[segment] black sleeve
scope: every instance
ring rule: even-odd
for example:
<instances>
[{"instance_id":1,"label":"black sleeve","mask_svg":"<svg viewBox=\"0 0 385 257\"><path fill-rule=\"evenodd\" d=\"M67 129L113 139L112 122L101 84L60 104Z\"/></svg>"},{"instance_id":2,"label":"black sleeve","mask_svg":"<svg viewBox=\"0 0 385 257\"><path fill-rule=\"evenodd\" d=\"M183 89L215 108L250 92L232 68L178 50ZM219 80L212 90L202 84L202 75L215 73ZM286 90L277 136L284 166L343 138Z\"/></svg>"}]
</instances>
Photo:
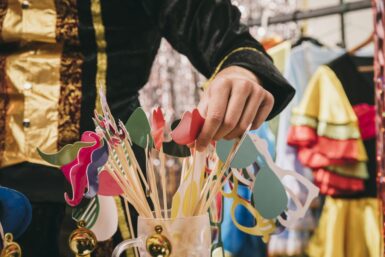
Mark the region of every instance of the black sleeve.
<instances>
[{"instance_id":1,"label":"black sleeve","mask_svg":"<svg viewBox=\"0 0 385 257\"><path fill-rule=\"evenodd\" d=\"M141 0L145 8L159 28L162 34L177 51L187 56L196 69L208 78L211 75L218 64L227 54L240 47L251 47L259 50L259 52L246 50L235 53L228 58L223 67L235 65L246 68L253 72L262 82L262 86L274 96L275 100L275 104L269 118L274 117L287 105L294 95L294 90L283 77L273 64L270 58L266 53L261 45L251 36L247 27L240 23L240 13L238 9L231 4L230 0Z\"/></svg>"}]
</instances>

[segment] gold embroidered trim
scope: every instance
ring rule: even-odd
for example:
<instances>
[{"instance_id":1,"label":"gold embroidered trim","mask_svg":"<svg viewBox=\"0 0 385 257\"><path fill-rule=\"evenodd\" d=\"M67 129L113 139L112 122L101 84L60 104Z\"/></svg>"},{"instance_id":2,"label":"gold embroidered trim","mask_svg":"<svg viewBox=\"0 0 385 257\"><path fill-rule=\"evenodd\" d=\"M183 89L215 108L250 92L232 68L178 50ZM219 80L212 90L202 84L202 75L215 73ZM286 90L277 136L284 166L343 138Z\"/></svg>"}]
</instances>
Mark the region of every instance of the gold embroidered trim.
<instances>
[{"instance_id":1,"label":"gold embroidered trim","mask_svg":"<svg viewBox=\"0 0 385 257\"><path fill-rule=\"evenodd\" d=\"M5 16L7 12L7 9L8 5L7 0L0 0L0 43L2 40L2 35L1 37L2 32L2 29Z\"/></svg>"},{"instance_id":2,"label":"gold embroidered trim","mask_svg":"<svg viewBox=\"0 0 385 257\"><path fill-rule=\"evenodd\" d=\"M82 54L67 47L64 47L62 55L60 71L60 80L61 84L59 104L59 114L58 137L58 150L65 145L79 139L80 133L81 102L82 97L81 82L81 69L83 62L83 58Z\"/></svg>"},{"instance_id":3,"label":"gold embroidered trim","mask_svg":"<svg viewBox=\"0 0 385 257\"><path fill-rule=\"evenodd\" d=\"M6 57L4 56L0 56L0 166L1 164L4 150L5 150L6 125L7 109L9 102L5 77L5 65Z\"/></svg>"},{"instance_id":4,"label":"gold embroidered trim","mask_svg":"<svg viewBox=\"0 0 385 257\"><path fill-rule=\"evenodd\" d=\"M209 86L221 69L223 65L228 59L230 56L238 52L245 51L251 51L261 53L259 52L262 52L257 49L252 47L241 47L232 51L223 58L216 68L214 72L210 78L203 84L202 88L205 90L207 90Z\"/></svg>"},{"instance_id":5,"label":"gold embroidered trim","mask_svg":"<svg viewBox=\"0 0 385 257\"><path fill-rule=\"evenodd\" d=\"M102 112L99 94L100 88L106 95L106 88L107 56L106 51L107 43L105 39L105 29L103 23L101 11L101 4L100 0L91 0L91 9L96 40L97 46L97 61L96 84L96 101L95 108L98 112Z\"/></svg>"},{"instance_id":6,"label":"gold embroidered trim","mask_svg":"<svg viewBox=\"0 0 385 257\"><path fill-rule=\"evenodd\" d=\"M77 9L76 0L63 0L59 1L56 1L57 18L56 27L56 38L57 42L65 43L71 45L80 45L79 36L78 25L79 23Z\"/></svg>"}]
</instances>

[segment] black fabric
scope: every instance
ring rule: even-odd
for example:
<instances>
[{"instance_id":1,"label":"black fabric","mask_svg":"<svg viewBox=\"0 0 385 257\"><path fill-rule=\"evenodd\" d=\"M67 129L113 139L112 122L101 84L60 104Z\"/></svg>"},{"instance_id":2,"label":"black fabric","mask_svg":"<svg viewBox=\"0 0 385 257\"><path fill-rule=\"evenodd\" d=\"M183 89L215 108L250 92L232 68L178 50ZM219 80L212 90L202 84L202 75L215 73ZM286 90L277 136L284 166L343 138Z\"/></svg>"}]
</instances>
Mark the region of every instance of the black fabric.
<instances>
[{"instance_id":1,"label":"black fabric","mask_svg":"<svg viewBox=\"0 0 385 257\"><path fill-rule=\"evenodd\" d=\"M23 253L23 257L59 257L59 233L65 211L65 203L32 203L32 222L22 237L16 240L20 245Z\"/></svg>"},{"instance_id":2,"label":"black fabric","mask_svg":"<svg viewBox=\"0 0 385 257\"><path fill-rule=\"evenodd\" d=\"M97 58L97 47L91 11L91 0L83 0L77 1L79 25L79 35L80 47L84 60L82 67L82 75L81 79L82 83L82 95L81 110L80 131L94 130L94 125L92 119L96 96L96 86L95 88L96 80Z\"/></svg>"},{"instance_id":3,"label":"black fabric","mask_svg":"<svg viewBox=\"0 0 385 257\"><path fill-rule=\"evenodd\" d=\"M152 64L159 46L161 37L165 37L175 49L188 57L191 62L201 73L207 77L211 75L218 64L228 53L239 47L252 47L258 49L261 53L244 53L236 54L226 62L226 66L238 65L249 69L257 75L262 81L263 86L272 93L276 100L274 108L270 118L279 113L287 104L294 94L294 90L286 81L274 66L263 48L250 34L247 27L239 23L240 13L236 7L232 6L229 0L107 0L102 0L101 5L103 25L105 29L105 38L107 45L107 98L111 106L112 112L124 121L128 119L128 113L125 108L121 107L129 104L131 99L137 97L138 90L145 84L148 79ZM94 108L95 93L96 45L90 10L90 0L78 1L79 27L81 46L85 61L83 68L83 89L82 112L82 131L92 128L92 123L90 113Z\"/></svg>"},{"instance_id":4,"label":"black fabric","mask_svg":"<svg viewBox=\"0 0 385 257\"><path fill-rule=\"evenodd\" d=\"M367 73L363 74L358 71L358 66L364 66L373 65L373 57L353 57L348 54L344 54L327 65L334 71L334 72L341 83L348 98L352 106L365 103L371 105L375 105L375 90L373 78L375 74L371 73ZM376 197L377 193L376 174L376 138L371 138L373 139L363 140L368 157L367 167L369 174L369 179L365 180L365 190L352 195L342 196L345 198Z\"/></svg>"},{"instance_id":5,"label":"black fabric","mask_svg":"<svg viewBox=\"0 0 385 257\"><path fill-rule=\"evenodd\" d=\"M71 192L69 184L65 179L62 173L59 169L42 165L24 162L19 164L3 168L0 169L0 185L11 188L21 192L27 196L30 201L35 202L64 203L64 192Z\"/></svg>"}]
</instances>

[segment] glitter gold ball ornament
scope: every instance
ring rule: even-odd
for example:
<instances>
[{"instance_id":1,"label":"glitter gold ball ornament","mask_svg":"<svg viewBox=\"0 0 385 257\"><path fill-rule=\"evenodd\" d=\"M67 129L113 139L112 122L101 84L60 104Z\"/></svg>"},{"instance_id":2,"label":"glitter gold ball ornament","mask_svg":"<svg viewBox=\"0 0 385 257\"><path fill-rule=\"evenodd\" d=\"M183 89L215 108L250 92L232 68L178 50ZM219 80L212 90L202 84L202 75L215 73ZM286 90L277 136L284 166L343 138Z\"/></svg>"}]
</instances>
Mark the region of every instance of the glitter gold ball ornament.
<instances>
[{"instance_id":1,"label":"glitter gold ball ornament","mask_svg":"<svg viewBox=\"0 0 385 257\"><path fill-rule=\"evenodd\" d=\"M153 235L147 238L146 243L146 248L149 254L153 257L169 257L172 251L171 243L170 242L167 237L166 237L161 234L163 230L163 229L160 225L156 225L155 230L156 234Z\"/></svg>"},{"instance_id":2,"label":"glitter gold ball ornament","mask_svg":"<svg viewBox=\"0 0 385 257\"><path fill-rule=\"evenodd\" d=\"M21 257L22 255L22 251L20 245L15 242L13 242L13 235L9 233L6 233L4 239L4 247L2 251L0 256L3 257Z\"/></svg>"},{"instance_id":3,"label":"glitter gold ball ornament","mask_svg":"<svg viewBox=\"0 0 385 257\"><path fill-rule=\"evenodd\" d=\"M89 229L85 228L85 222L83 221L79 221L78 224L78 228L72 232L69 238L69 246L71 250L75 255L76 253L76 257L89 257L94 250L96 249L97 244L97 240L95 234L91 231Z\"/></svg>"}]
</instances>

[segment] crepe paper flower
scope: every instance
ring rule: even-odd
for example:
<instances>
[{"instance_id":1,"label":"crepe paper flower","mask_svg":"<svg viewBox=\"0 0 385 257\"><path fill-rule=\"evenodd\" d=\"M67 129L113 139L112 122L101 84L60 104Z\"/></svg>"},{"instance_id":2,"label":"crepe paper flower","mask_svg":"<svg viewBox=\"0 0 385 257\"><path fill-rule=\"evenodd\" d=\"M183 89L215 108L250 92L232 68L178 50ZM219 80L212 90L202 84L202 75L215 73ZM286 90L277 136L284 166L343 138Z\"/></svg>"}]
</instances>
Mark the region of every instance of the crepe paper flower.
<instances>
[{"instance_id":1,"label":"crepe paper flower","mask_svg":"<svg viewBox=\"0 0 385 257\"><path fill-rule=\"evenodd\" d=\"M185 112L180 123L178 125L171 133L171 136L173 140L177 143L181 145L187 145L191 144L195 141L199 134L202 128L205 121L205 120L200 114L198 110L199 109L195 109L191 112Z\"/></svg>"},{"instance_id":2,"label":"crepe paper flower","mask_svg":"<svg viewBox=\"0 0 385 257\"><path fill-rule=\"evenodd\" d=\"M162 144L164 140L164 133L165 121L163 113L160 107L154 109L153 112L151 119L151 134L154 140L155 147L157 150L161 150Z\"/></svg>"}]
</instances>

